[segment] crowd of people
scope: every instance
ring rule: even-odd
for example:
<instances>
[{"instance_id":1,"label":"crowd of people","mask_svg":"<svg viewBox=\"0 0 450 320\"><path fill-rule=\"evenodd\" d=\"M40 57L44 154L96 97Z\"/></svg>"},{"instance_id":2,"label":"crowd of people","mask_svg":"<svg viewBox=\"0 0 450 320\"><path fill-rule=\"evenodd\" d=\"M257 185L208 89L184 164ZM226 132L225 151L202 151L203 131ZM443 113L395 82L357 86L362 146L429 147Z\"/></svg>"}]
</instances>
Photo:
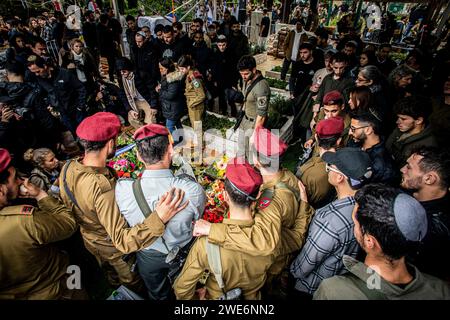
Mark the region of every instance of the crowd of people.
<instances>
[{"instance_id":1,"label":"crowd of people","mask_svg":"<svg viewBox=\"0 0 450 320\"><path fill-rule=\"evenodd\" d=\"M110 8L100 15L84 10L81 37L66 26L62 12L31 18L29 28L18 18L9 19L2 36L9 44L5 61L6 79L0 83L0 256L0 299L86 299L86 283L71 287L69 265L78 265L86 271L80 252L89 253L114 289L122 285L149 300L189 299L383 299L450 299L450 193L449 114L450 96L450 47L419 47L409 52L404 62L390 59L391 44L365 45L354 28L349 30L333 45L325 28L318 28L313 36L307 35L303 18L295 19L284 44L283 79L290 75L288 89L294 117L292 141L284 141L264 126L269 118L271 89L249 52L249 44L238 21L226 10L223 21L205 25L202 19L193 20L188 34L181 23L138 28L135 17L126 17L130 58L122 56L119 49L122 27ZM229 209L222 223L211 223L202 219L207 199L205 191L195 179L174 175L171 164L177 147L183 144L182 116L187 116L192 126L202 120L207 109L213 110L217 97L220 113L238 119L237 129L248 132L248 152L230 160L226 166L223 199ZM128 127L134 127L133 139L144 170L139 179L119 179L106 162L116 154L118 136ZM281 166L288 149L305 150L295 174Z\"/></svg>"}]
</instances>

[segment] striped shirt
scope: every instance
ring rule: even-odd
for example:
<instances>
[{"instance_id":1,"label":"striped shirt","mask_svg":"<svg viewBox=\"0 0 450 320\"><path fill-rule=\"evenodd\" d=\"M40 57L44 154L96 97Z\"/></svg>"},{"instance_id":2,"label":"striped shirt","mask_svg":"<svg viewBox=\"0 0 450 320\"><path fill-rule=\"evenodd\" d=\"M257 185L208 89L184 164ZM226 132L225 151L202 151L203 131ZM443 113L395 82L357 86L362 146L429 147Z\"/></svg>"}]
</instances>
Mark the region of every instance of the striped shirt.
<instances>
[{"instance_id":1,"label":"striped shirt","mask_svg":"<svg viewBox=\"0 0 450 320\"><path fill-rule=\"evenodd\" d=\"M344 254L355 258L360 248L353 234L354 224L352 218L352 213L355 203L354 197L347 197L345 198L336 200L318 210L314 216L310 226L307 239L303 248L291 266L291 273L296 279L296 283L295 288L300 291L312 294L316 291L322 280L345 272L342 260Z\"/></svg>"}]
</instances>

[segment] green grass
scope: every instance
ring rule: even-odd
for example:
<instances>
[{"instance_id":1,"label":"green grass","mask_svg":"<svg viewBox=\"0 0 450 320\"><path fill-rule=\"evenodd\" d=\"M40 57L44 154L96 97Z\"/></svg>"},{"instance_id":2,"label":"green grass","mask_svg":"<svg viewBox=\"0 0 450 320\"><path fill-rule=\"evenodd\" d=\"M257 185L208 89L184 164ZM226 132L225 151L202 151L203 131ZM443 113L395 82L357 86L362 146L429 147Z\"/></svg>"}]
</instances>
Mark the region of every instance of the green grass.
<instances>
[{"instance_id":1,"label":"green grass","mask_svg":"<svg viewBox=\"0 0 450 320\"><path fill-rule=\"evenodd\" d=\"M274 66L271 71L277 72L281 72L282 70L282 66ZM289 67L287 74L291 74L292 69L290 68Z\"/></svg>"},{"instance_id":2,"label":"green grass","mask_svg":"<svg viewBox=\"0 0 450 320\"><path fill-rule=\"evenodd\" d=\"M288 84L289 83L283 80L272 78L266 78L266 79L268 82L270 87L281 89L286 89L286 87Z\"/></svg>"}]
</instances>

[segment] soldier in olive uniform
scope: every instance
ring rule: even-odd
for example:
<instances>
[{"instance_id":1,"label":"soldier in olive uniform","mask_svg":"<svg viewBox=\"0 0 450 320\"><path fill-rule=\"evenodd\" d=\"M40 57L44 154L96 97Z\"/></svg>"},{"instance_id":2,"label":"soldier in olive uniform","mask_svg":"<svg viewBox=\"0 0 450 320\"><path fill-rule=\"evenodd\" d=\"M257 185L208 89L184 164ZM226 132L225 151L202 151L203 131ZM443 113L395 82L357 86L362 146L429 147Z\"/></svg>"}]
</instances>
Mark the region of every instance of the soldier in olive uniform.
<instances>
[{"instance_id":1,"label":"soldier in olive uniform","mask_svg":"<svg viewBox=\"0 0 450 320\"><path fill-rule=\"evenodd\" d=\"M250 129L253 130L259 126L263 126L268 114L268 110L271 94L269 85L262 75L260 71L256 69L256 62L253 56L247 55L249 56L244 56L239 60L238 67L239 72L243 80L243 85L242 92L244 96L243 110L245 113L239 128L245 132Z\"/></svg>"},{"instance_id":2,"label":"soldier in olive uniform","mask_svg":"<svg viewBox=\"0 0 450 320\"><path fill-rule=\"evenodd\" d=\"M345 108L344 97L339 91L335 90L329 92L324 96L323 101L323 106L319 112L316 119L316 123L324 119L328 119L334 117L339 117L343 118L344 122L344 130L342 134L341 146L346 146L349 138L348 134L349 132L351 121L351 117L345 112ZM312 133L312 137L305 142L304 147L309 148L313 146L314 140L314 136L316 132L316 128L313 128ZM317 155L319 151L316 145L313 154Z\"/></svg>"},{"instance_id":3,"label":"soldier in olive uniform","mask_svg":"<svg viewBox=\"0 0 450 320\"><path fill-rule=\"evenodd\" d=\"M185 96L186 96L188 112L192 128L196 121L201 121L204 113L206 95L204 87L201 73L193 68L193 63L192 59L188 56L184 55L179 59L178 63L178 67L180 71L184 73L186 77L185 82Z\"/></svg>"},{"instance_id":4,"label":"soldier in olive uniform","mask_svg":"<svg viewBox=\"0 0 450 320\"><path fill-rule=\"evenodd\" d=\"M200 294L200 298L217 299L225 293L239 287L242 291L242 298L246 300L261 299L260 290L264 284L267 271L272 262L272 257L260 255L255 256L243 251L221 247L218 255L222 269L221 275L224 285L222 289L218 281L211 271L205 282L205 290L204 295ZM223 220L223 225L237 232L239 230L245 233L254 225L251 206L256 199L262 180L261 175L242 158L234 158L227 164L224 197L229 206L229 218ZM201 237L195 242L189 254L181 272L174 284L174 288L177 299L193 299L196 294L196 285L206 270L214 270L214 266L209 263L210 259L214 259L206 247L210 246L207 237Z\"/></svg>"},{"instance_id":5,"label":"soldier in olive uniform","mask_svg":"<svg viewBox=\"0 0 450 320\"><path fill-rule=\"evenodd\" d=\"M106 112L99 112L83 120L78 127L76 132L85 151L84 158L68 162L64 167L60 176L61 196L67 207L72 208L76 219L80 226L80 231L88 251L95 256L99 264L106 269L109 280L113 286L122 284L139 292L143 287L137 273L131 270L129 263L124 261L125 255L139 250L148 246L164 233L166 222L175 214L185 206L178 207L184 195L181 190L177 190L173 202L170 195L162 197L156 208L155 214L151 214L142 222L130 228L117 207L115 199L116 174L106 164L107 159L115 155L116 139L120 131L120 121L116 115Z\"/></svg>"},{"instance_id":6,"label":"soldier in olive uniform","mask_svg":"<svg viewBox=\"0 0 450 320\"><path fill-rule=\"evenodd\" d=\"M5 149L0 149L0 299L60 299L75 298L74 294L77 294L85 290L68 290L66 285L69 257L51 244L70 237L76 230L76 222L69 210L63 206L60 202L26 180L22 181L17 176L16 170L11 164L11 158L9 152ZM36 199L38 207L27 205L10 206L10 202L16 199L20 195Z\"/></svg>"},{"instance_id":7,"label":"soldier in olive uniform","mask_svg":"<svg viewBox=\"0 0 450 320\"><path fill-rule=\"evenodd\" d=\"M287 170L278 168L280 160L287 148L286 144L268 130L258 127L255 132L254 145L257 157L254 158L255 166L260 170L264 182L260 189L260 196L257 203L255 215L255 223L251 228L243 229L238 229L222 224L211 224L203 220L199 220L194 227L194 234L208 235L208 241L219 245L224 248L245 252L254 256L273 256L275 260L269 271L270 280L268 284L268 290L270 291L271 282L288 266L292 255L301 248L304 242L308 226L313 214L313 210L307 202L305 191L299 189L298 180L293 173Z\"/></svg>"},{"instance_id":8,"label":"soldier in olive uniform","mask_svg":"<svg viewBox=\"0 0 450 320\"><path fill-rule=\"evenodd\" d=\"M326 171L326 164L321 157L325 152L330 151L334 152L340 144L341 138L344 128L344 122L342 118L337 117L321 120L316 127L316 136L315 134L316 143L319 149L319 154L315 155L300 167L295 175L301 180L307 191L308 201L314 209L318 209L333 201L336 195L335 188L328 182L328 174Z\"/></svg>"}]
</instances>

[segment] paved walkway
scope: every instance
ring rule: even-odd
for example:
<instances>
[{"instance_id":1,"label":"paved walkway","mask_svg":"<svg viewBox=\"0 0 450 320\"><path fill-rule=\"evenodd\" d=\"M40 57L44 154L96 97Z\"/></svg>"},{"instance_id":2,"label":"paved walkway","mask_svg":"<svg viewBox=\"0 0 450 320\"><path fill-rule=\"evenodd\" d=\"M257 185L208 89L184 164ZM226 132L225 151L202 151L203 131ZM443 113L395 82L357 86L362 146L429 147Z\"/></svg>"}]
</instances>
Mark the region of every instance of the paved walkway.
<instances>
[{"instance_id":1,"label":"paved walkway","mask_svg":"<svg viewBox=\"0 0 450 320\"><path fill-rule=\"evenodd\" d=\"M264 76L265 74L265 72L268 71L273 70L271 69L275 66L281 66L283 61L283 59L272 57L274 56L268 55L267 57L267 61L257 66L257 69L261 71Z\"/></svg>"}]
</instances>

